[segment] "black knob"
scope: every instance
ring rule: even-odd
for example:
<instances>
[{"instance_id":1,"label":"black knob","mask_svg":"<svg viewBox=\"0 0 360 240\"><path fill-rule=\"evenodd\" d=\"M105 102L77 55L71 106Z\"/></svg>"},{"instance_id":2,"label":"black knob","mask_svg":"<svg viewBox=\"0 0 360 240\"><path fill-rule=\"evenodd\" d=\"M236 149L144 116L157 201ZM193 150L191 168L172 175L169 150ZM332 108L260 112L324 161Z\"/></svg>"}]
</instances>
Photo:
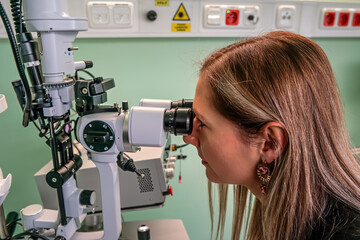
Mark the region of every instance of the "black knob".
<instances>
[{"instance_id":1,"label":"black knob","mask_svg":"<svg viewBox=\"0 0 360 240\"><path fill-rule=\"evenodd\" d=\"M83 190L80 195L80 204L85 205L93 205L95 203L96 195L95 191L89 190Z\"/></svg>"},{"instance_id":2,"label":"black knob","mask_svg":"<svg viewBox=\"0 0 360 240\"><path fill-rule=\"evenodd\" d=\"M83 131L83 137L88 148L96 152L105 152L109 150L113 145L115 141L115 136L113 131L111 127L106 123L105 122L96 120L96 121L89 122L86 126Z\"/></svg>"},{"instance_id":3,"label":"black knob","mask_svg":"<svg viewBox=\"0 0 360 240\"><path fill-rule=\"evenodd\" d=\"M103 79L102 77L97 77L95 78L94 79L94 83L100 83L104 80Z\"/></svg>"},{"instance_id":4,"label":"black knob","mask_svg":"<svg viewBox=\"0 0 360 240\"><path fill-rule=\"evenodd\" d=\"M93 66L93 62L91 61L84 61L86 66L86 68L92 68Z\"/></svg>"},{"instance_id":5,"label":"black knob","mask_svg":"<svg viewBox=\"0 0 360 240\"><path fill-rule=\"evenodd\" d=\"M46 176L46 181L50 187L51 186L53 188L59 188L65 183L68 178L68 177L61 174L56 171L50 171Z\"/></svg>"},{"instance_id":6,"label":"black knob","mask_svg":"<svg viewBox=\"0 0 360 240\"><path fill-rule=\"evenodd\" d=\"M137 231L138 233L138 240L149 240L150 238L150 229L149 227L145 225L140 225L142 226L139 226Z\"/></svg>"},{"instance_id":7,"label":"black knob","mask_svg":"<svg viewBox=\"0 0 360 240\"><path fill-rule=\"evenodd\" d=\"M66 238L62 236L57 236L57 238L56 236L54 240L66 240Z\"/></svg>"},{"instance_id":8,"label":"black knob","mask_svg":"<svg viewBox=\"0 0 360 240\"><path fill-rule=\"evenodd\" d=\"M154 10L150 10L147 14L147 19L151 21L155 21L157 18L157 14Z\"/></svg>"},{"instance_id":9,"label":"black knob","mask_svg":"<svg viewBox=\"0 0 360 240\"><path fill-rule=\"evenodd\" d=\"M129 109L128 104L128 102L127 101L123 101L122 104L122 108L125 112L126 111Z\"/></svg>"},{"instance_id":10,"label":"black knob","mask_svg":"<svg viewBox=\"0 0 360 240\"><path fill-rule=\"evenodd\" d=\"M60 188L74 173L80 169L82 165L82 161L81 157L75 154L73 158L67 163L63 166L58 169L57 171L53 170L47 173L46 177L46 181L50 187L55 188Z\"/></svg>"}]
</instances>

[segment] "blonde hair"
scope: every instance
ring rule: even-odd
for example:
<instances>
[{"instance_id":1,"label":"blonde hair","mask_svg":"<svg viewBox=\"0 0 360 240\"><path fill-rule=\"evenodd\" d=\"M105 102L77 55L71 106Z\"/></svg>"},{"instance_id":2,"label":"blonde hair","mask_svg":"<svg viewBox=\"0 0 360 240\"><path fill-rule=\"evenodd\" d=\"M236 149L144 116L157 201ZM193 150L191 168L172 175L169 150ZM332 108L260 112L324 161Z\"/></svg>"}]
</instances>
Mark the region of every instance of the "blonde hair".
<instances>
[{"instance_id":1,"label":"blonde hair","mask_svg":"<svg viewBox=\"0 0 360 240\"><path fill-rule=\"evenodd\" d=\"M329 62L323 50L313 41L299 35L287 32L280 31L238 42L215 52L204 61L201 72L204 72L212 90L214 107L227 118L238 125L249 136L255 136L265 124L274 121L281 123L285 128L289 139L287 147L276 161L264 202L250 198L248 189L242 186L234 186L234 207L232 239L239 239L243 223L247 223L245 227L248 239L305 239L318 224L338 224L329 227L328 238L339 228L346 224L347 219L338 219L337 223L327 223L324 217L332 211L340 211L341 205L353 212L355 217L360 214L360 167L352 152L343 117L342 107L335 78ZM220 193L219 223L216 238L223 236L225 211L226 201L225 195ZM247 200L252 207L252 214L245 214ZM220 184L219 188L222 193L227 193L228 186ZM213 219L213 208L211 199L210 210ZM209 184L209 193L211 198L211 184Z\"/></svg>"}]
</instances>

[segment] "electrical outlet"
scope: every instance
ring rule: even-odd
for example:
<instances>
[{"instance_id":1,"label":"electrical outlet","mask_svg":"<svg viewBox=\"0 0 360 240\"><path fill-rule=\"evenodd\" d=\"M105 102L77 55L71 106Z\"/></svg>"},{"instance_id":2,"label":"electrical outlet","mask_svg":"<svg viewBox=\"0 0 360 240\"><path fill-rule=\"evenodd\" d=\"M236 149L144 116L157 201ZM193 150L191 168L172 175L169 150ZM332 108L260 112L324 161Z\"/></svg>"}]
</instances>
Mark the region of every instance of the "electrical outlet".
<instances>
[{"instance_id":1,"label":"electrical outlet","mask_svg":"<svg viewBox=\"0 0 360 240\"><path fill-rule=\"evenodd\" d=\"M323 12L323 18L322 25L325 27L333 27L335 25L337 14L337 10L335 9L324 9Z\"/></svg>"},{"instance_id":2,"label":"electrical outlet","mask_svg":"<svg viewBox=\"0 0 360 240\"><path fill-rule=\"evenodd\" d=\"M350 12L341 12L339 13L338 26L343 27L345 27L349 25L350 16Z\"/></svg>"},{"instance_id":3,"label":"electrical outlet","mask_svg":"<svg viewBox=\"0 0 360 240\"><path fill-rule=\"evenodd\" d=\"M360 27L360 12L355 12L353 15L352 26L355 27Z\"/></svg>"},{"instance_id":4,"label":"electrical outlet","mask_svg":"<svg viewBox=\"0 0 360 240\"><path fill-rule=\"evenodd\" d=\"M294 20L296 12L296 7L293 5L279 5L277 11L277 15L276 24L277 28L292 28L294 24Z\"/></svg>"},{"instance_id":5,"label":"electrical outlet","mask_svg":"<svg viewBox=\"0 0 360 240\"><path fill-rule=\"evenodd\" d=\"M245 7L243 14L243 24L248 27L252 27L256 26L259 20L259 7L255 6L250 6L252 7Z\"/></svg>"},{"instance_id":6,"label":"electrical outlet","mask_svg":"<svg viewBox=\"0 0 360 240\"><path fill-rule=\"evenodd\" d=\"M106 3L96 2L89 2L87 7L88 9L88 18L90 27L99 28L104 27L104 25L109 25L110 21L110 11Z\"/></svg>"},{"instance_id":7,"label":"electrical outlet","mask_svg":"<svg viewBox=\"0 0 360 240\"><path fill-rule=\"evenodd\" d=\"M132 23L133 8L133 4L131 3L125 3L121 4L115 4L113 8L113 11L114 23L119 26L124 27L131 27Z\"/></svg>"},{"instance_id":8,"label":"electrical outlet","mask_svg":"<svg viewBox=\"0 0 360 240\"><path fill-rule=\"evenodd\" d=\"M238 25L239 23L240 11L237 9L227 9L226 12L226 17L225 15L226 21L226 25Z\"/></svg>"}]
</instances>

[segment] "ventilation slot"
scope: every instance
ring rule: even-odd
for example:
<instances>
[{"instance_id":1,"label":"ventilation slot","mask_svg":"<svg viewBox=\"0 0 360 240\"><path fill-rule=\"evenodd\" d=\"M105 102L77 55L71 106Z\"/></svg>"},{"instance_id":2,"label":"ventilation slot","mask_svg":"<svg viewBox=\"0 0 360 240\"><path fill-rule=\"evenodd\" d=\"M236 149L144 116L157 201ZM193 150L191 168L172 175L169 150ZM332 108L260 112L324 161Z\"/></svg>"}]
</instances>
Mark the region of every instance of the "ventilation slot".
<instances>
[{"instance_id":1,"label":"ventilation slot","mask_svg":"<svg viewBox=\"0 0 360 240\"><path fill-rule=\"evenodd\" d=\"M142 169L138 169L139 172L145 176L143 178L139 176L138 175L138 180L140 191L140 193L147 192L152 192L154 189L151 174L149 168L146 168Z\"/></svg>"}]
</instances>

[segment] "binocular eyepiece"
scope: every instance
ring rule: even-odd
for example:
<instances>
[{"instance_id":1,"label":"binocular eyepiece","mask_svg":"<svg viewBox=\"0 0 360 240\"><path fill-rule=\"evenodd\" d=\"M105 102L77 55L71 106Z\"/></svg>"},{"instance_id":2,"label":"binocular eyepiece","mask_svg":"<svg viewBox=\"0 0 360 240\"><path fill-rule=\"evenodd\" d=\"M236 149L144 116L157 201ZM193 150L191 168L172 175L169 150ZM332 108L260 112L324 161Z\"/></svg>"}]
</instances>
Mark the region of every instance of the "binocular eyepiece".
<instances>
[{"instance_id":1,"label":"binocular eyepiece","mask_svg":"<svg viewBox=\"0 0 360 240\"><path fill-rule=\"evenodd\" d=\"M164 130L168 132L175 135L189 135L192 133L194 114L191 108L186 108L177 107L169 110L166 110L164 116Z\"/></svg>"},{"instance_id":2,"label":"binocular eyepiece","mask_svg":"<svg viewBox=\"0 0 360 240\"><path fill-rule=\"evenodd\" d=\"M184 99L177 101L166 100L154 99L142 99L139 105L145 107L154 107L165 108L164 119L164 129L165 131L175 135L187 135L191 134L193 126L193 120L195 115L192 110L193 100L191 99Z\"/></svg>"}]
</instances>

